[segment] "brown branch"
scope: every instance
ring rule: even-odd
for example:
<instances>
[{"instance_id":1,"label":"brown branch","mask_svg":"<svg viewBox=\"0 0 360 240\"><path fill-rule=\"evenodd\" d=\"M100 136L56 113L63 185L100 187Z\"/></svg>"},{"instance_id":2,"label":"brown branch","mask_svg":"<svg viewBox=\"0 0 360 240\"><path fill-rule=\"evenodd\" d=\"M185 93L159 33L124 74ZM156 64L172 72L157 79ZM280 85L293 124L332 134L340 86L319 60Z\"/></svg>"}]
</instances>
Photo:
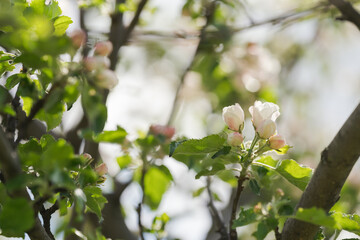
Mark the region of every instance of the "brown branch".
<instances>
[{"instance_id":1,"label":"brown branch","mask_svg":"<svg viewBox=\"0 0 360 240\"><path fill-rule=\"evenodd\" d=\"M216 7L216 0L213 0L205 6L205 17L206 21L200 32L200 39L193 55L188 65L184 70L180 77L180 82L176 90L176 91L171 110L168 120L167 125L171 125L173 122L175 118L179 103L179 95L180 91L183 86L185 79L186 75L191 69L194 63L195 59L195 58L199 52L200 48L201 45L205 38L206 34L206 28L211 24Z\"/></svg>"},{"instance_id":2,"label":"brown branch","mask_svg":"<svg viewBox=\"0 0 360 240\"><path fill-rule=\"evenodd\" d=\"M329 2L335 6L341 12L342 16L341 20L346 20L351 22L356 25L356 26L360 31L360 15L358 11L352 6L352 4L346 1L342 0L329 0Z\"/></svg>"},{"instance_id":3,"label":"brown branch","mask_svg":"<svg viewBox=\"0 0 360 240\"><path fill-rule=\"evenodd\" d=\"M340 197L340 191L350 172L360 155L360 129L359 125L360 121L360 104L359 104L344 124L330 144L323 151L321 155L321 160L313 176L303 194L296 208L307 208L316 207L321 208L328 212ZM293 219L288 219L285 224L282 234L282 239L302 240L311 239L314 237L319 228L319 226L314 225Z\"/></svg>"},{"instance_id":4,"label":"brown branch","mask_svg":"<svg viewBox=\"0 0 360 240\"><path fill-rule=\"evenodd\" d=\"M229 237L225 226L219 214L219 213L214 204L212 193L210 187L210 177L208 177L207 180L207 186L206 186L209 197L209 201L208 206L214 222L216 226L217 226L219 230L217 231L219 232L221 236L220 240L229 240Z\"/></svg>"},{"instance_id":5,"label":"brown branch","mask_svg":"<svg viewBox=\"0 0 360 240\"><path fill-rule=\"evenodd\" d=\"M146 165L145 163L146 159L144 159L143 162L142 173L141 177L140 184L142 191L142 197L141 201L138 205L137 210L136 208L138 215L138 223L140 239L143 240L145 240L143 233L144 233L144 228L142 224L141 218L142 208L142 204L144 203L145 199L145 186L144 181L146 173Z\"/></svg>"},{"instance_id":6,"label":"brown branch","mask_svg":"<svg viewBox=\"0 0 360 240\"><path fill-rule=\"evenodd\" d=\"M244 171L242 171L238 179L238 183L236 192L232 207L231 216L229 224L230 239L233 240L237 240L237 234L236 229L233 229L232 227L233 223L236 218L237 209L241 194L244 188L243 184L247 179L246 174L246 170Z\"/></svg>"},{"instance_id":7,"label":"brown branch","mask_svg":"<svg viewBox=\"0 0 360 240\"><path fill-rule=\"evenodd\" d=\"M0 127L0 155L1 171L7 181L15 178L22 174L21 165L19 160L17 156L13 150L5 135L4 131ZM46 232L39 219L36 215L35 217L35 223L31 230L27 231L28 234L31 240L38 240L40 239L45 240L52 240ZM24 188L16 191L13 194L14 197L21 197L26 199L31 202L30 196L28 194L27 190Z\"/></svg>"},{"instance_id":8,"label":"brown branch","mask_svg":"<svg viewBox=\"0 0 360 240\"><path fill-rule=\"evenodd\" d=\"M118 56L120 48L125 45L128 41L132 32L137 24L140 18L141 13L143 10L148 0L141 0L137 8L133 18L128 26L125 28L123 21L123 12L118 11L113 15L111 16L112 22L110 30L109 39L112 43L114 48L112 52L109 57L111 62L110 69L115 70L118 60ZM116 0L116 4L124 3L124 0Z\"/></svg>"},{"instance_id":9,"label":"brown branch","mask_svg":"<svg viewBox=\"0 0 360 240\"><path fill-rule=\"evenodd\" d=\"M50 221L53 213L55 213L59 208L58 202L54 202L56 203L50 207L51 208L45 209L43 205L42 206L40 213L43 219L44 225L44 227L49 236L54 240L55 240L55 238L51 231L50 226Z\"/></svg>"}]
</instances>

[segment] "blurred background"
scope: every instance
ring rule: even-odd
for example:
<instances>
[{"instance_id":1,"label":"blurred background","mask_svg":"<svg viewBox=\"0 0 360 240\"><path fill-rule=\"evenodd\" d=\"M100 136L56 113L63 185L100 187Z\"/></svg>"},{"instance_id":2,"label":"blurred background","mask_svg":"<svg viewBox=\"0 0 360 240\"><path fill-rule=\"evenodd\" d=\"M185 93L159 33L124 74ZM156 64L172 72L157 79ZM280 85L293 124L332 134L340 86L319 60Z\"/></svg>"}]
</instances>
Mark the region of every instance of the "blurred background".
<instances>
[{"instance_id":1,"label":"blurred background","mask_svg":"<svg viewBox=\"0 0 360 240\"><path fill-rule=\"evenodd\" d=\"M151 124L172 125L176 130L176 137L200 138L210 134L221 132L224 128L221 113L222 108L237 102L244 108L247 119L244 132L247 139L252 139L254 134L251 124L248 108L257 100L274 102L279 105L281 114L278 120L278 132L286 138L287 143L293 147L285 157L294 159L302 164L315 168L320 159L320 153L330 142L360 100L360 34L357 28L350 23L335 20L339 13L326 2L319 1L271 0L264 1L256 0L219 0L211 24L206 21L206 0L149 0L127 44L120 48L120 58L116 67L119 83L110 93L107 100L108 118L105 130L114 130L118 124L130 133L129 139L134 139L147 133ZM204 193L194 199L193 193L206 184L206 179L195 180L196 173L173 159L165 157L164 161L174 177L174 182L165 194L156 212L144 206L143 225L150 227L154 216L165 213L171 218L166 227L167 239L197 240L204 239L213 239L209 233L212 225L211 217L207 206L208 196ZM92 1L58 0L64 15L70 16L74 22L68 29L68 34L85 26L89 35L89 44L108 39L111 23L110 15L114 12L115 6L123 11L125 24L129 24L139 1L128 0L116 6L114 1ZM110 176L104 186L104 192L112 192L113 177L116 181L125 182L131 177L130 171L121 169L115 159L123 154L123 148L117 145L100 144L100 156L108 166ZM141 199L141 188L136 182L132 182L122 193L120 199L127 227L135 234L138 230L136 208ZM359 213L359 166L355 166L342 193L342 197L335 208L348 213ZM211 188L219 197L215 207L225 211L231 194L232 186L218 179L213 179ZM79 102L64 116L63 125L57 130L66 132L75 127L82 118L82 110ZM245 206L253 206L255 202L267 201L268 196L266 188L260 197L246 190L241 200ZM295 203L302 193L279 178L277 182ZM250 239L255 226L238 228L240 239ZM151 234L145 234L146 239L157 239ZM338 239L353 235L342 233ZM83 6L85 10L81 14L78 6ZM206 25L206 34L201 33ZM273 235L269 235L267 239L273 239Z\"/></svg>"}]
</instances>

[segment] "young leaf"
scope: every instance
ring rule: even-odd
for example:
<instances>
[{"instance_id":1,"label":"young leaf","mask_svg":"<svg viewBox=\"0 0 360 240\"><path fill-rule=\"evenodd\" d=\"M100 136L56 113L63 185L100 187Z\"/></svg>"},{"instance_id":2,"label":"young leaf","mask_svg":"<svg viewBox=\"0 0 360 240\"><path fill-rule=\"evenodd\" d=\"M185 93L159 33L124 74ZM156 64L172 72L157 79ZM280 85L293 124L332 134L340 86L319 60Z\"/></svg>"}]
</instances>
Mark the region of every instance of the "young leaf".
<instances>
[{"instance_id":1,"label":"young leaf","mask_svg":"<svg viewBox=\"0 0 360 240\"><path fill-rule=\"evenodd\" d=\"M245 211L243 207L242 209L241 207L239 216L234 222L232 228L234 228L244 226L255 222L258 221L258 215L254 212L253 208L251 208L246 210Z\"/></svg>"},{"instance_id":2,"label":"young leaf","mask_svg":"<svg viewBox=\"0 0 360 240\"><path fill-rule=\"evenodd\" d=\"M122 155L124 156L121 156L116 159L118 164L121 169L126 168L132 161L132 160L131 156L127 155Z\"/></svg>"},{"instance_id":3,"label":"young leaf","mask_svg":"<svg viewBox=\"0 0 360 240\"><path fill-rule=\"evenodd\" d=\"M151 167L147 172L145 176L144 181L145 193L147 202L152 209L156 209L160 203L163 195L169 187L171 179L162 171L156 167Z\"/></svg>"},{"instance_id":4,"label":"young leaf","mask_svg":"<svg viewBox=\"0 0 360 240\"><path fill-rule=\"evenodd\" d=\"M122 128L118 126L117 129L118 130L110 131L104 131L96 136L92 137L95 142L104 142L121 144L125 139L126 135L127 137L127 132Z\"/></svg>"},{"instance_id":5,"label":"young leaf","mask_svg":"<svg viewBox=\"0 0 360 240\"><path fill-rule=\"evenodd\" d=\"M265 238L269 232L270 232L277 227L278 223L276 219L270 218L269 218L262 221L258 224L257 231L252 234L257 240L261 240L265 239Z\"/></svg>"},{"instance_id":6,"label":"young leaf","mask_svg":"<svg viewBox=\"0 0 360 240\"><path fill-rule=\"evenodd\" d=\"M192 197L197 197L201 195L204 191L206 188L207 187L202 187L200 188L195 191L194 191L192 195L194 196Z\"/></svg>"},{"instance_id":7,"label":"young leaf","mask_svg":"<svg viewBox=\"0 0 360 240\"><path fill-rule=\"evenodd\" d=\"M61 17L57 17L54 22L54 29L55 27L54 35L59 36L63 35L70 24L73 23L73 22L70 17L64 16L59 16Z\"/></svg>"},{"instance_id":8,"label":"young leaf","mask_svg":"<svg viewBox=\"0 0 360 240\"><path fill-rule=\"evenodd\" d=\"M251 179L249 182L250 189L255 193L255 194L260 195L260 187L255 179Z\"/></svg>"},{"instance_id":9,"label":"young leaf","mask_svg":"<svg viewBox=\"0 0 360 240\"><path fill-rule=\"evenodd\" d=\"M24 74L20 73L12 75L6 79L6 83L5 85L6 89L10 90L11 89L17 85L21 80L24 76Z\"/></svg>"},{"instance_id":10,"label":"young leaf","mask_svg":"<svg viewBox=\"0 0 360 240\"><path fill-rule=\"evenodd\" d=\"M219 135L215 134L216 135L211 135L201 139L193 139L185 141L177 145L175 149L170 156L174 156L179 154L190 155L204 154L216 152L220 150L222 148L225 141L225 138Z\"/></svg>"},{"instance_id":11,"label":"young leaf","mask_svg":"<svg viewBox=\"0 0 360 240\"><path fill-rule=\"evenodd\" d=\"M336 221L331 216L327 215L325 211L323 209L319 209L319 208L314 207L307 209L299 208L294 218L298 219L299 220L311 223L316 225L328 227L337 229L337 226Z\"/></svg>"},{"instance_id":12,"label":"young leaf","mask_svg":"<svg viewBox=\"0 0 360 240\"><path fill-rule=\"evenodd\" d=\"M225 155L226 155L230 152L231 148L230 146L225 146L218 151L212 156L212 159L214 159L220 156Z\"/></svg>"},{"instance_id":13,"label":"young leaf","mask_svg":"<svg viewBox=\"0 0 360 240\"><path fill-rule=\"evenodd\" d=\"M98 187L92 186L88 186L83 189L86 197L86 206L97 215L99 219L102 219L101 210L106 202L107 202L106 198L102 195L102 192L100 188Z\"/></svg>"},{"instance_id":14,"label":"young leaf","mask_svg":"<svg viewBox=\"0 0 360 240\"><path fill-rule=\"evenodd\" d=\"M308 167L306 167L299 165L296 161L289 159L281 161L281 162L276 168L277 172L291 183L297 187L302 190L305 190L306 187L311 178L312 174L312 169Z\"/></svg>"},{"instance_id":15,"label":"young leaf","mask_svg":"<svg viewBox=\"0 0 360 240\"><path fill-rule=\"evenodd\" d=\"M275 171L291 183L303 191L305 189L312 175L312 169L308 167L304 167L299 164L295 161L290 159L279 161L274 160L271 156L265 156L253 162L254 165L262 166L269 170Z\"/></svg>"}]
</instances>

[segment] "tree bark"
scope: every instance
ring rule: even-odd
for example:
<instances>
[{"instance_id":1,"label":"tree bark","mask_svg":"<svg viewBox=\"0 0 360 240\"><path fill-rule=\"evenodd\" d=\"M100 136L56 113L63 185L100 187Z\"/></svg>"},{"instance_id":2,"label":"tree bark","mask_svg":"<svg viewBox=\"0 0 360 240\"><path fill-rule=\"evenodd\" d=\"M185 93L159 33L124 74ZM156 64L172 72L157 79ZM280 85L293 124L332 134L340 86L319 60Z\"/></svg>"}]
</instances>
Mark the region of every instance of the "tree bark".
<instances>
[{"instance_id":1,"label":"tree bark","mask_svg":"<svg viewBox=\"0 0 360 240\"><path fill-rule=\"evenodd\" d=\"M307 208L316 207L321 208L328 212L340 197L340 192L344 183L353 167L360 155L360 104L359 104L337 134L328 147L324 149L321 155L321 160L313 176L303 194L296 208ZM319 226L293 219L288 219L285 224L282 234L282 239L285 240L289 239L294 240L298 240L313 239L319 228Z\"/></svg>"}]
</instances>

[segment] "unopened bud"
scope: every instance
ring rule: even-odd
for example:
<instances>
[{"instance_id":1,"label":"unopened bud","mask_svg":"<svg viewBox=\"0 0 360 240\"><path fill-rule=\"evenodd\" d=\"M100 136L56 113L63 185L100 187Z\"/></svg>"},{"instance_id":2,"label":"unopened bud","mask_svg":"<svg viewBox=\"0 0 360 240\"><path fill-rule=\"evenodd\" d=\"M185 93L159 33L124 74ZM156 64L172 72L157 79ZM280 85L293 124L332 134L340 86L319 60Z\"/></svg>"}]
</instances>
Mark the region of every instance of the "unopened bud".
<instances>
[{"instance_id":1,"label":"unopened bud","mask_svg":"<svg viewBox=\"0 0 360 240\"><path fill-rule=\"evenodd\" d=\"M149 132L154 135L162 135L169 139L171 139L175 133L175 128L167 126L159 125L151 125L149 129Z\"/></svg>"},{"instance_id":2,"label":"unopened bud","mask_svg":"<svg viewBox=\"0 0 360 240\"><path fill-rule=\"evenodd\" d=\"M100 56L95 56L93 57L87 57L83 60L84 66L87 71L99 70L100 69L105 69L109 68L110 64L110 60L106 57Z\"/></svg>"},{"instance_id":3,"label":"unopened bud","mask_svg":"<svg viewBox=\"0 0 360 240\"><path fill-rule=\"evenodd\" d=\"M274 135L269 138L269 144L270 148L275 149L279 149L285 146L286 145L285 138L283 136L279 135Z\"/></svg>"},{"instance_id":4,"label":"unopened bud","mask_svg":"<svg viewBox=\"0 0 360 240\"><path fill-rule=\"evenodd\" d=\"M277 190L276 188L276 196L281 197L285 196L284 195L284 193L282 189L278 188Z\"/></svg>"},{"instance_id":5,"label":"unopened bud","mask_svg":"<svg viewBox=\"0 0 360 240\"><path fill-rule=\"evenodd\" d=\"M102 88L108 89L112 89L113 88L117 85L118 81L118 79L114 71L112 71L108 69L102 69L104 70L100 70L95 76L96 80L95 81L96 85Z\"/></svg>"},{"instance_id":6,"label":"unopened bud","mask_svg":"<svg viewBox=\"0 0 360 240\"><path fill-rule=\"evenodd\" d=\"M108 171L108 169L105 163L103 163L99 165L95 168L96 173L100 176L101 176L105 175Z\"/></svg>"},{"instance_id":7,"label":"unopened bud","mask_svg":"<svg viewBox=\"0 0 360 240\"><path fill-rule=\"evenodd\" d=\"M242 143L244 139L242 135L238 132L231 132L230 134L229 132L227 139L227 143L231 146L240 146Z\"/></svg>"},{"instance_id":8,"label":"unopened bud","mask_svg":"<svg viewBox=\"0 0 360 240\"><path fill-rule=\"evenodd\" d=\"M92 158L92 156L91 155L87 153L83 153L82 156L87 160L93 159Z\"/></svg>"},{"instance_id":9,"label":"unopened bud","mask_svg":"<svg viewBox=\"0 0 360 240\"><path fill-rule=\"evenodd\" d=\"M113 46L111 42L109 41L102 41L104 42L100 42L96 43L95 48L95 53L96 55L107 56L112 52L113 48Z\"/></svg>"},{"instance_id":10,"label":"unopened bud","mask_svg":"<svg viewBox=\"0 0 360 240\"><path fill-rule=\"evenodd\" d=\"M253 208L254 213L259 214L263 213L262 212L262 206L261 202L260 202L256 204Z\"/></svg>"},{"instance_id":11,"label":"unopened bud","mask_svg":"<svg viewBox=\"0 0 360 240\"><path fill-rule=\"evenodd\" d=\"M243 126L244 122L244 112L240 105L237 102L235 105L227 106L229 107L224 107L222 113L223 119L229 128L230 129L234 131L238 131L242 129L239 129Z\"/></svg>"},{"instance_id":12,"label":"unopened bud","mask_svg":"<svg viewBox=\"0 0 360 240\"><path fill-rule=\"evenodd\" d=\"M256 130L261 138L266 139L270 138L272 136L276 133L276 125L274 121L269 119L267 120L265 120Z\"/></svg>"},{"instance_id":13,"label":"unopened bud","mask_svg":"<svg viewBox=\"0 0 360 240\"><path fill-rule=\"evenodd\" d=\"M70 34L70 36L72 43L75 48L79 48L85 43L86 39L86 33L82 30L76 30Z\"/></svg>"}]
</instances>

